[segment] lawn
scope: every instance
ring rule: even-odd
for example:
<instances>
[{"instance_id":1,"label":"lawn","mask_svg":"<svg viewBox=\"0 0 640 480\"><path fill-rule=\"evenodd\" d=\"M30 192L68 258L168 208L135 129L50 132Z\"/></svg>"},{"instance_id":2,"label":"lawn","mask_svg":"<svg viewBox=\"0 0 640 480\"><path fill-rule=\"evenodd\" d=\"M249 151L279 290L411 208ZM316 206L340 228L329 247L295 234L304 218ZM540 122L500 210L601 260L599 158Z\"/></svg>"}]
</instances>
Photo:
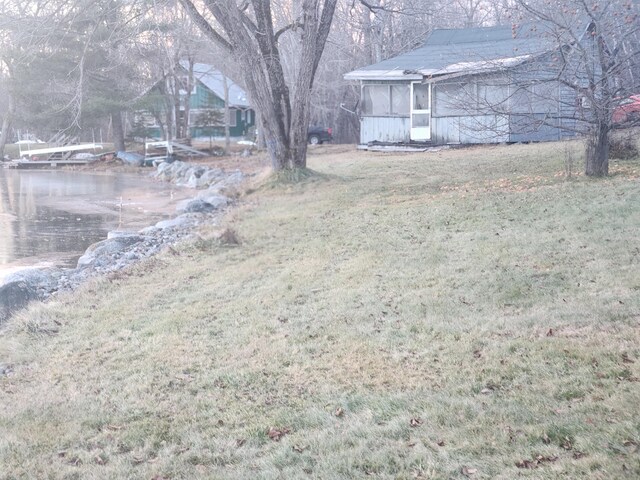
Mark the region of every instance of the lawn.
<instances>
[{"instance_id":1,"label":"lawn","mask_svg":"<svg viewBox=\"0 0 640 480\"><path fill-rule=\"evenodd\" d=\"M77 293L34 308L14 319L0 338L0 364L11 373L0 378L0 478L283 479L388 479L639 478L640 470L640 159L613 162L609 178L596 180L565 173L568 152L579 158L579 146L570 143L479 147L410 154L369 153L342 146L313 148L309 163L316 174L296 184L267 182L250 188L223 225L202 230L200 238L117 275L88 284ZM216 239L224 228L237 234L239 245Z\"/></svg>"}]
</instances>

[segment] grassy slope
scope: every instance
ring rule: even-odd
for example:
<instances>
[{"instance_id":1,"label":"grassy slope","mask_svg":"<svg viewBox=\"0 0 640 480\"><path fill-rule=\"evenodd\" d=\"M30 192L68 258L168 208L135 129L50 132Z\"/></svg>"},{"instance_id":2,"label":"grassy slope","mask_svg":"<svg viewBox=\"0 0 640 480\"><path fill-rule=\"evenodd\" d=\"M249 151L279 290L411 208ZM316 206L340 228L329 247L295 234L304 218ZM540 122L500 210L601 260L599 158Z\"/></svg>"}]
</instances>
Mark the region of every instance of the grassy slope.
<instances>
[{"instance_id":1,"label":"grassy slope","mask_svg":"<svg viewBox=\"0 0 640 480\"><path fill-rule=\"evenodd\" d=\"M0 382L0 478L222 478L226 479L445 478L526 478L631 478L639 476L640 334L640 161L615 164L612 178L563 180L562 146L551 144L467 149L434 154L386 155L349 151L313 155L310 167L327 174L299 185L252 192L230 222L244 241L240 247L224 247L205 239L132 269L129 273L87 286L79 295L33 309L16 320L0 342L0 356L14 364L14 373ZM536 469L518 468L523 460Z\"/></svg>"}]
</instances>

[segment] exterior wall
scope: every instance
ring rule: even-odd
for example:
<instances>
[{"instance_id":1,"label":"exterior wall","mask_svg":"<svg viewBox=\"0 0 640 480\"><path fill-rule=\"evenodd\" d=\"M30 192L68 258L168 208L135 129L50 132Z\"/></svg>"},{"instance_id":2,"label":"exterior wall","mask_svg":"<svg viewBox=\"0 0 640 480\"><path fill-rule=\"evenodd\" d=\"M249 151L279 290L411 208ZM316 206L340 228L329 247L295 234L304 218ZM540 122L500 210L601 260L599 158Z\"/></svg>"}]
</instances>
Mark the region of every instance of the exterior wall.
<instances>
[{"instance_id":1,"label":"exterior wall","mask_svg":"<svg viewBox=\"0 0 640 480\"><path fill-rule=\"evenodd\" d=\"M410 82L392 81L368 81L361 84L361 102L362 110L361 115L360 143L364 144L375 141L382 142L410 142L410 120L409 116L410 94ZM366 95L364 90L370 87L387 88L387 95ZM366 111L372 108L371 102L376 102L377 106L374 110L375 114ZM402 101L391 100L394 94L403 96ZM377 113L383 111L385 113Z\"/></svg>"},{"instance_id":2,"label":"exterior wall","mask_svg":"<svg viewBox=\"0 0 640 480\"><path fill-rule=\"evenodd\" d=\"M509 81L505 74L481 76L468 76L434 83L433 88L432 117L432 142L438 144L459 144L500 143L509 141L509 127L508 116L503 112L505 103L509 96Z\"/></svg>"},{"instance_id":3,"label":"exterior wall","mask_svg":"<svg viewBox=\"0 0 640 480\"><path fill-rule=\"evenodd\" d=\"M203 85L200 81L197 81L195 94L191 94L189 101L190 109L215 108L224 108L224 100L220 98L210 90Z\"/></svg>"},{"instance_id":4,"label":"exterior wall","mask_svg":"<svg viewBox=\"0 0 640 480\"><path fill-rule=\"evenodd\" d=\"M478 144L501 143L509 141L509 123L508 116L495 114L493 115L477 115L436 117L432 118L432 142L435 144Z\"/></svg>"},{"instance_id":5,"label":"exterior wall","mask_svg":"<svg viewBox=\"0 0 640 480\"><path fill-rule=\"evenodd\" d=\"M189 100L191 118L189 123L193 126L193 119L197 114L198 110L209 109L224 109L224 101L221 99L200 82L197 82L195 92L190 95ZM255 112L251 109L243 111L239 109L231 108L231 114L235 116L235 122L231 122L230 131L230 137L241 137L247 134L248 129L255 126L256 117ZM206 127L190 126L190 132L192 138L224 137L224 126ZM146 131L148 138L162 138L162 131L158 124L147 126ZM150 97L154 103L156 111L164 112L166 108L162 102L162 98L154 93Z\"/></svg>"},{"instance_id":6,"label":"exterior wall","mask_svg":"<svg viewBox=\"0 0 640 480\"><path fill-rule=\"evenodd\" d=\"M512 70L511 74L512 78L513 92L511 100L510 137L510 142L545 141L552 141L575 136L576 118L580 107L574 90L566 87L556 80L561 63L552 53L543 58L538 59L534 62L524 64Z\"/></svg>"},{"instance_id":7,"label":"exterior wall","mask_svg":"<svg viewBox=\"0 0 640 480\"><path fill-rule=\"evenodd\" d=\"M360 143L364 144L375 141L386 142L409 142L410 138L410 117L361 117Z\"/></svg>"},{"instance_id":8,"label":"exterior wall","mask_svg":"<svg viewBox=\"0 0 640 480\"><path fill-rule=\"evenodd\" d=\"M434 82L432 99L431 140L434 144L463 144L542 141L557 140L573 136L579 123L579 105L574 92L553 79L557 75L558 61L551 55L500 74L463 76ZM368 116L362 115L360 141L364 144L375 141L408 143L410 139L410 116Z\"/></svg>"},{"instance_id":9,"label":"exterior wall","mask_svg":"<svg viewBox=\"0 0 640 480\"><path fill-rule=\"evenodd\" d=\"M255 115L252 109L244 112L244 116L242 111L237 109L231 109L231 115L235 114L235 122L229 122L236 125L231 125L229 129L231 137L240 137L245 135L248 133L248 129L255 125ZM224 126L206 127L200 127L192 126L190 129L192 138L209 137L224 137Z\"/></svg>"},{"instance_id":10,"label":"exterior wall","mask_svg":"<svg viewBox=\"0 0 640 480\"><path fill-rule=\"evenodd\" d=\"M244 115L246 119L242 120L242 111L233 109L231 113L235 112L236 118L236 125L230 127L230 137L241 137L247 134L247 129L254 126L255 118L252 109ZM194 138L224 137L224 126L208 127L198 127L192 126L190 129L192 139ZM150 138L162 138L162 133L159 126L147 128L147 133Z\"/></svg>"}]
</instances>

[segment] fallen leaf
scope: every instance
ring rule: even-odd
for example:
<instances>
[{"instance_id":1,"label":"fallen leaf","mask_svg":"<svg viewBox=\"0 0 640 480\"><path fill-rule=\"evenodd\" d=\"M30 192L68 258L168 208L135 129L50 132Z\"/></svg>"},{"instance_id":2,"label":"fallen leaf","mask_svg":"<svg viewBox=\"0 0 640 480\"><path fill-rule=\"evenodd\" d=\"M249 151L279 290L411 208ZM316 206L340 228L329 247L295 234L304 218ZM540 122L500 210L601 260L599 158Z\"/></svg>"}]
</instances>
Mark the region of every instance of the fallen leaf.
<instances>
[{"instance_id":1,"label":"fallen leaf","mask_svg":"<svg viewBox=\"0 0 640 480\"><path fill-rule=\"evenodd\" d=\"M484 388L479 392L482 394L488 394L492 393L493 390L489 388Z\"/></svg>"},{"instance_id":2,"label":"fallen leaf","mask_svg":"<svg viewBox=\"0 0 640 480\"><path fill-rule=\"evenodd\" d=\"M526 459L516 462L516 467L523 469L533 469L538 468L538 466L546 462L554 462L559 458L556 456L550 456L546 457L542 455L539 455L533 460Z\"/></svg>"},{"instance_id":3,"label":"fallen leaf","mask_svg":"<svg viewBox=\"0 0 640 480\"><path fill-rule=\"evenodd\" d=\"M235 443L236 443L236 447L242 447L246 442L246 440L244 439L237 439Z\"/></svg>"},{"instance_id":4,"label":"fallen leaf","mask_svg":"<svg viewBox=\"0 0 640 480\"><path fill-rule=\"evenodd\" d=\"M406 445L409 447L414 447L416 444L416 442L411 442Z\"/></svg>"},{"instance_id":5,"label":"fallen leaf","mask_svg":"<svg viewBox=\"0 0 640 480\"><path fill-rule=\"evenodd\" d=\"M549 337L554 335L554 332L552 328L551 328L547 331L546 336Z\"/></svg>"},{"instance_id":6,"label":"fallen leaf","mask_svg":"<svg viewBox=\"0 0 640 480\"><path fill-rule=\"evenodd\" d=\"M622 354L622 357L623 363L631 363L629 364L635 363L635 361L629 357L627 353L626 352Z\"/></svg>"},{"instance_id":7,"label":"fallen leaf","mask_svg":"<svg viewBox=\"0 0 640 480\"><path fill-rule=\"evenodd\" d=\"M278 441L285 435L291 432L289 428L283 428L279 429L274 427L270 427L268 432L267 433L267 434L270 439L274 441Z\"/></svg>"},{"instance_id":8,"label":"fallen leaf","mask_svg":"<svg viewBox=\"0 0 640 480\"><path fill-rule=\"evenodd\" d=\"M444 440L438 440L437 443L437 445L442 447L446 444Z\"/></svg>"},{"instance_id":9,"label":"fallen leaf","mask_svg":"<svg viewBox=\"0 0 640 480\"><path fill-rule=\"evenodd\" d=\"M529 469L533 469L537 468L537 462L529 460L521 460L517 462L516 463L516 467L519 468L523 469L524 468Z\"/></svg>"},{"instance_id":10,"label":"fallen leaf","mask_svg":"<svg viewBox=\"0 0 640 480\"><path fill-rule=\"evenodd\" d=\"M104 428L111 431L116 431L121 430L125 427L124 426L116 425L108 425Z\"/></svg>"},{"instance_id":11,"label":"fallen leaf","mask_svg":"<svg viewBox=\"0 0 640 480\"><path fill-rule=\"evenodd\" d=\"M463 466L461 470L461 473L466 476L470 476L476 474L478 470L474 468L470 468L465 466Z\"/></svg>"},{"instance_id":12,"label":"fallen leaf","mask_svg":"<svg viewBox=\"0 0 640 480\"><path fill-rule=\"evenodd\" d=\"M295 451L299 453L301 453L305 451L305 450L309 448L309 446L308 445L304 446L295 445L291 448Z\"/></svg>"},{"instance_id":13,"label":"fallen leaf","mask_svg":"<svg viewBox=\"0 0 640 480\"><path fill-rule=\"evenodd\" d=\"M344 410L340 407L339 407L335 410L334 415L337 417L342 417L344 414Z\"/></svg>"},{"instance_id":14,"label":"fallen leaf","mask_svg":"<svg viewBox=\"0 0 640 480\"><path fill-rule=\"evenodd\" d=\"M423 421L419 418L411 418L410 422L409 422L411 427L415 427L414 428L419 426L422 425Z\"/></svg>"},{"instance_id":15,"label":"fallen leaf","mask_svg":"<svg viewBox=\"0 0 640 480\"><path fill-rule=\"evenodd\" d=\"M573 458L577 460L578 459L580 459L586 456L586 453L578 451L575 451L573 454Z\"/></svg>"}]
</instances>

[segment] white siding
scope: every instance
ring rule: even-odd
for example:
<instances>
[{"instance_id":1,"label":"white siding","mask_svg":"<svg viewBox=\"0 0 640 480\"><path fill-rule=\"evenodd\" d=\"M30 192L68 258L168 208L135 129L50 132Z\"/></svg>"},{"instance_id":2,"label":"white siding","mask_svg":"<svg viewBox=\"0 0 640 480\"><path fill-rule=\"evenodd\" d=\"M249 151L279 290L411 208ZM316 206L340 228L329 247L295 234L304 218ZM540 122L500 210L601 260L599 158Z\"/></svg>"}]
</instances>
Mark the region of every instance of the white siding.
<instances>
[{"instance_id":1,"label":"white siding","mask_svg":"<svg viewBox=\"0 0 640 480\"><path fill-rule=\"evenodd\" d=\"M410 130L410 117L362 117L361 122L360 144L364 144L375 141L386 142L409 142Z\"/></svg>"}]
</instances>

